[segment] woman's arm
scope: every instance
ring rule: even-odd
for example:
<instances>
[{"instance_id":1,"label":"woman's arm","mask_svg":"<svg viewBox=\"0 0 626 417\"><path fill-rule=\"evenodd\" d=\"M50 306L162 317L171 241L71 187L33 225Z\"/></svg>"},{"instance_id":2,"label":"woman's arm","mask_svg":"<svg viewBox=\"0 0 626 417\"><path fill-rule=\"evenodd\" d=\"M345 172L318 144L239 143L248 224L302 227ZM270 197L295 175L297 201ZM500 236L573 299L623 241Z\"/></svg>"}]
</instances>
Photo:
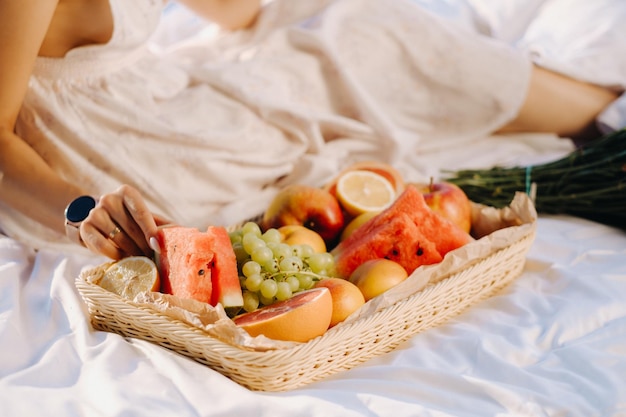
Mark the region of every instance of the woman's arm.
<instances>
[{"instance_id":1,"label":"woman's arm","mask_svg":"<svg viewBox=\"0 0 626 417\"><path fill-rule=\"evenodd\" d=\"M199 15L214 22L224 28L234 30L249 27L255 20L261 8L261 0L179 0L179 2L185 5Z\"/></svg>"},{"instance_id":2,"label":"woman's arm","mask_svg":"<svg viewBox=\"0 0 626 417\"><path fill-rule=\"evenodd\" d=\"M598 133L595 127L595 119L608 105L618 98L619 94L606 88L575 80L540 67L535 66L532 71L530 83L526 99L517 117L501 129L499 133L516 132L544 132L555 133L560 136L572 138L577 141L583 141L587 139L594 139Z\"/></svg>"},{"instance_id":3,"label":"woman's arm","mask_svg":"<svg viewBox=\"0 0 626 417\"><path fill-rule=\"evenodd\" d=\"M0 0L0 169L3 173L3 178L0 184L0 198L3 202L45 225L58 231L63 232L63 217L59 215L69 200L80 194L81 190L61 180L29 145L14 134L14 126L25 94L32 69L57 5L57 0L22 0L18 2L7 0Z\"/></svg>"},{"instance_id":4,"label":"woman's arm","mask_svg":"<svg viewBox=\"0 0 626 417\"><path fill-rule=\"evenodd\" d=\"M64 217L65 207L73 200L87 192L76 185L63 180L51 168L28 144L14 133L15 124L27 90L35 61L44 42L57 39L46 36L58 5L58 0L0 0L0 174L0 200L5 204L23 213L38 222L61 233L65 232ZM126 185L103 197L80 227L80 234L85 245L95 252L114 258L120 258L128 254L151 253L147 241L156 234L155 220L138 193ZM118 226L123 232L116 234L114 242L108 235ZM45 43L50 48L55 46Z\"/></svg>"}]
</instances>

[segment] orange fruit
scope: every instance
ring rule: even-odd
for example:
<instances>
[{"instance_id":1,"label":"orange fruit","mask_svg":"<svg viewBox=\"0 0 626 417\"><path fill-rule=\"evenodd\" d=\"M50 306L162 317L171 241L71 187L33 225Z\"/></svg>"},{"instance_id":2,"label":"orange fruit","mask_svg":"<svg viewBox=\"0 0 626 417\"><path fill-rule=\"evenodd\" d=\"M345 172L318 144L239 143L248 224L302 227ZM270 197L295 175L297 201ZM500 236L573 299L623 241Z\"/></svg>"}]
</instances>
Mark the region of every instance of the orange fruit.
<instances>
[{"instance_id":1,"label":"orange fruit","mask_svg":"<svg viewBox=\"0 0 626 417\"><path fill-rule=\"evenodd\" d=\"M233 319L236 324L253 336L263 335L271 339L287 341L306 342L325 333L330 324L332 315L332 298L329 288L314 288L294 294L292 298L260 308L252 312L241 314Z\"/></svg>"},{"instance_id":2,"label":"orange fruit","mask_svg":"<svg viewBox=\"0 0 626 417\"><path fill-rule=\"evenodd\" d=\"M349 281L356 285L361 291L366 301L371 299L379 295L408 278L408 273L399 263L383 258L369 260L358 266L349 277Z\"/></svg>"},{"instance_id":3,"label":"orange fruit","mask_svg":"<svg viewBox=\"0 0 626 417\"><path fill-rule=\"evenodd\" d=\"M314 288L326 287L330 290L332 301L332 314L330 328L345 320L351 314L363 305L365 302L364 296L356 285L342 278L330 277L316 282Z\"/></svg>"},{"instance_id":4,"label":"orange fruit","mask_svg":"<svg viewBox=\"0 0 626 417\"><path fill-rule=\"evenodd\" d=\"M396 197L396 193L391 183L384 177L371 171L359 170L349 171L338 178L336 188L336 192L337 198L345 211L353 216L357 216L363 213L373 211L380 212L392 204Z\"/></svg>"},{"instance_id":5,"label":"orange fruit","mask_svg":"<svg viewBox=\"0 0 626 417\"><path fill-rule=\"evenodd\" d=\"M398 195L404 189L405 183L402 175L399 171L389 164L382 162L370 160L371 161L361 161L353 164L343 170L329 183L324 186L324 188L334 195L336 194L336 187L337 179L346 172L354 170L362 170L374 172L386 178L392 185Z\"/></svg>"},{"instance_id":6,"label":"orange fruit","mask_svg":"<svg viewBox=\"0 0 626 417\"><path fill-rule=\"evenodd\" d=\"M158 291L160 287L160 281L157 267L153 260L144 256L131 256L120 260L110 265L105 271L103 276L98 284L105 289L121 296L133 300L137 294L143 292Z\"/></svg>"}]
</instances>

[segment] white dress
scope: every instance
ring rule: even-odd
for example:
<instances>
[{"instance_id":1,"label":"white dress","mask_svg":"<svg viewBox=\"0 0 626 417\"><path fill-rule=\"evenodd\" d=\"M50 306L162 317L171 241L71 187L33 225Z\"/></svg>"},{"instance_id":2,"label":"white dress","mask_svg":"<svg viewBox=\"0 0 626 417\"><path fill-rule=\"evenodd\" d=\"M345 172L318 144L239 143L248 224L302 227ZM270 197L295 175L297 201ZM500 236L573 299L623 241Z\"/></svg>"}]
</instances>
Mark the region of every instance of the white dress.
<instances>
[{"instance_id":1,"label":"white dress","mask_svg":"<svg viewBox=\"0 0 626 417\"><path fill-rule=\"evenodd\" d=\"M228 224L259 213L277 188L289 182L323 183L342 166L358 159L381 158L407 171L420 169L419 157L444 149L462 149L462 145L487 134L514 117L525 96L530 65L528 54L469 30L456 28L446 20L408 1L352 0L325 1L277 0L267 5L262 17L251 30L211 37L203 33L165 50L152 47L151 36L160 20L163 4L161 0L110 0L115 30L108 44L75 48L63 58L38 58L17 126L17 131L65 178L81 184L95 196L114 189L124 182L140 189L155 212L181 224L202 228L209 224ZM0 205L0 230L36 247L66 243L64 238L42 228L20 214Z\"/></svg>"}]
</instances>

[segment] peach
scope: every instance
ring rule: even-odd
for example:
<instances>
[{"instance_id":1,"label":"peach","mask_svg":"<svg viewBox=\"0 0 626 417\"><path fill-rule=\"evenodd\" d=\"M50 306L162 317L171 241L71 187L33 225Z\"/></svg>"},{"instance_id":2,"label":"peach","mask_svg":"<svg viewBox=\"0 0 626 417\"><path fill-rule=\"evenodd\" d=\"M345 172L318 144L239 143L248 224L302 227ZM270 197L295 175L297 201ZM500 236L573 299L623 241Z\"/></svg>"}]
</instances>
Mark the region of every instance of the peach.
<instances>
[{"instance_id":1,"label":"peach","mask_svg":"<svg viewBox=\"0 0 626 417\"><path fill-rule=\"evenodd\" d=\"M365 301L368 301L407 279L408 275L407 271L399 263L383 258L378 258L369 260L358 266L349 277L349 281L356 285L363 294Z\"/></svg>"},{"instance_id":2,"label":"peach","mask_svg":"<svg viewBox=\"0 0 626 417\"><path fill-rule=\"evenodd\" d=\"M330 326L332 327L345 320L351 314L363 305L365 302L364 296L357 286L347 280L340 278L329 277L316 282L314 288L325 287L329 289L332 299L333 308Z\"/></svg>"},{"instance_id":3,"label":"peach","mask_svg":"<svg viewBox=\"0 0 626 417\"><path fill-rule=\"evenodd\" d=\"M326 252L326 246L324 241L320 234L304 226L298 225L288 225L277 228L282 238L282 242L291 245L297 245L308 244L315 252L322 253Z\"/></svg>"},{"instance_id":4,"label":"peach","mask_svg":"<svg viewBox=\"0 0 626 417\"><path fill-rule=\"evenodd\" d=\"M379 211L369 211L371 212L366 212L359 215L352 219L348 223L344 228L340 236L340 241L344 240L348 237L358 228L369 220L374 217L380 213Z\"/></svg>"}]
</instances>

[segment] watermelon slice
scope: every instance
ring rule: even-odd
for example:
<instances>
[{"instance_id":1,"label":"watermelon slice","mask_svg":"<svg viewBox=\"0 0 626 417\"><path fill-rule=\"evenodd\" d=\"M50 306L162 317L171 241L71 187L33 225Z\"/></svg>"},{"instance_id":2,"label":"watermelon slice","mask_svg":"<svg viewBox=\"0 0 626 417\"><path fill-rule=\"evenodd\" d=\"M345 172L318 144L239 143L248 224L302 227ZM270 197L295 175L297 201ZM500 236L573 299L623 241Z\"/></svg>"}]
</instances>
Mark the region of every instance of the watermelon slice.
<instances>
[{"instance_id":1,"label":"watermelon slice","mask_svg":"<svg viewBox=\"0 0 626 417\"><path fill-rule=\"evenodd\" d=\"M181 298L189 298L208 303L214 306L221 303L226 310L237 310L243 306L242 290L239 281L236 259L227 230L221 227L210 226L205 233L193 228L178 226L160 228L157 237L160 249L157 259L161 281L161 292L174 295Z\"/></svg>"},{"instance_id":2,"label":"watermelon slice","mask_svg":"<svg viewBox=\"0 0 626 417\"><path fill-rule=\"evenodd\" d=\"M418 266L439 263L447 253L472 241L472 237L456 225L429 208L420 192L410 184L390 207L365 223L332 250L335 260L337 273L346 279L361 264L369 259L386 258L398 262L411 274Z\"/></svg>"},{"instance_id":3,"label":"watermelon slice","mask_svg":"<svg viewBox=\"0 0 626 417\"><path fill-rule=\"evenodd\" d=\"M213 265L211 277L213 288L210 304L215 306L218 303L222 304L226 309L233 308L241 308L243 305L242 291L239 279L236 256L231 243L229 235L226 229L222 227L213 226L209 226L206 232L210 241L210 246L214 253Z\"/></svg>"}]
</instances>

